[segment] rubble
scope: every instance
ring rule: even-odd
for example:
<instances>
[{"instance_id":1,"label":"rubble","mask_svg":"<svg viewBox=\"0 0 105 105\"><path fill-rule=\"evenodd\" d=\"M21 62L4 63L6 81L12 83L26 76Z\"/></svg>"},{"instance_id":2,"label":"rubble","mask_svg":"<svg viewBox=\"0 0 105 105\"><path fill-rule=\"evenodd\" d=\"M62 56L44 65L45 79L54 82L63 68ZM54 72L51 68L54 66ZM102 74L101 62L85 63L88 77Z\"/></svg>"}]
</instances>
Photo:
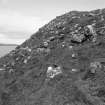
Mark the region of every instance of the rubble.
<instances>
[{"instance_id":1,"label":"rubble","mask_svg":"<svg viewBox=\"0 0 105 105\"><path fill-rule=\"evenodd\" d=\"M101 16L101 21L104 21L105 20L102 14Z\"/></svg>"},{"instance_id":2,"label":"rubble","mask_svg":"<svg viewBox=\"0 0 105 105\"><path fill-rule=\"evenodd\" d=\"M76 29L79 25L80 24L75 24L74 28L75 27Z\"/></svg>"},{"instance_id":3,"label":"rubble","mask_svg":"<svg viewBox=\"0 0 105 105\"><path fill-rule=\"evenodd\" d=\"M79 33L75 34L77 33L72 33L72 40L77 42L81 43L85 38L84 34L77 34Z\"/></svg>"},{"instance_id":4,"label":"rubble","mask_svg":"<svg viewBox=\"0 0 105 105\"><path fill-rule=\"evenodd\" d=\"M69 49L72 49L73 47L74 46L69 46Z\"/></svg>"},{"instance_id":5,"label":"rubble","mask_svg":"<svg viewBox=\"0 0 105 105\"><path fill-rule=\"evenodd\" d=\"M97 14L91 13L88 14L91 16L95 16Z\"/></svg>"},{"instance_id":6,"label":"rubble","mask_svg":"<svg viewBox=\"0 0 105 105\"><path fill-rule=\"evenodd\" d=\"M102 67L100 62L91 62L90 66L91 70L91 73L95 73L97 69L100 69Z\"/></svg>"},{"instance_id":7,"label":"rubble","mask_svg":"<svg viewBox=\"0 0 105 105\"><path fill-rule=\"evenodd\" d=\"M79 71L76 69L72 69L72 73L73 72Z\"/></svg>"},{"instance_id":8,"label":"rubble","mask_svg":"<svg viewBox=\"0 0 105 105\"><path fill-rule=\"evenodd\" d=\"M48 48L37 48L37 53L45 53L43 52L49 53L50 51L50 49Z\"/></svg>"},{"instance_id":9,"label":"rubble","mask_svg":"<svg viewBox=\"0 0 105 105\"><path fill-rule=\"evenodd\" d=\"M96 40L97 35L95 29L94 30L93 25L87 25L87 26L89 29L90 33L93 37L92 41L95 42Z\"/></svg>"},{"instance_id":10,"label":"rubble","mask_svg":"<svg viewBox=\"0 0 105 105\"><path fill-rule=\"evenodd\" d=\"M31 56L28 56L27 58L28 60L31 59Z\"/></svg>"},{"instance_id":11,"label":"rubble","mask_svg":"<svg viewBox=\"0 0 105 105\"><path fill-rule=\"evenodd\" d=\"M47 47L48 46L48 42L44 42L44 46Z\"/></svg>"},{"instance_id":12,"label":"rubble","mask_svg":"<svg viewBox=\"0 0 105 105\"><path fill-rule=\"evenodd\" d=\"M65 47L66 45L66 43L64 42L62 42L62 47Z\"/></svg>"},{"instance_id":13,"label":"rubble","mask_svg":"<svg viewBox=\"0 0 105 105\"><path fill-rule=\"evenodd\" d=\"M96 34L93 28L93 25L87 25L88 29L89 27L90 33L92 33L93 35Z\"/></svg>"},{"instance_id":14,"label":"rubble","mask_svg":"<svg viewBox=\"0 0 105 105\"><path fill-rule=\"evenodd\" d=\"M9 69L9 71L11 74L14 70L13 69Z\"/></svg>"},{"instance_id":15,"label":"rubble","mask_svg":"<svg viewBox=\"0 0 105 105\"><path fill-rule=\"evenodd\" d=\"M54 68L50 66L51 67L48 67L47 73L47 77L52 78L53 78L57 75L61 73L62 73L61 67L56 67Z\"/></svg>"},{"instance_id":16,"label":"rubble","mask_svg":"<svg viewBox=\"0 0 105 105\"><path fill-rule=\"evenodd\" d=\"M4 68L0 68L0 71L4 71L5 69Z\"/></svg>"},{"instance_id":17,"label":"rubble","mask_svg":"<svg viewBox=\"0 0 105 105\"><path fill-rule=\"evenodd\" d=\"M50 37L48 41L52 41L56 38L53 36L51 37Z\"/></svg>"},{"instance_id":18,"label":"rubble","mask_svg":"<svg viewBox=\"0 0 105 105\"><path fill-rule=\"evenodd\" d=\"M17 57L16 60L17 61L20 59Z\"/></svg>"},{"instance_id":19,"label":"rubble","mask_svg":"<svg viewBox=\"0 0 105 105\"><path fill-rule=\"evenodd\" d=\"M3 67L6 67L6 64L4 64Z\"/></svg>"},{"instance_id":20,"label":"rubble","mask_svg":"<svg viewBox=\"0 0 105 105\"><path fill-rule=\"evenodd\" d=\"M26 64L28 60L26 58L23 62Z\"/></svg>"},{"instance_id":21,"label":"rubble","mask_svg":"<svg viewBox=\"0 0 105 105\"><path fill-rule=\"evenodd\" d=\"M73 53L72 56L73 58L77 56Z\"/></svg>"}]
</instances>

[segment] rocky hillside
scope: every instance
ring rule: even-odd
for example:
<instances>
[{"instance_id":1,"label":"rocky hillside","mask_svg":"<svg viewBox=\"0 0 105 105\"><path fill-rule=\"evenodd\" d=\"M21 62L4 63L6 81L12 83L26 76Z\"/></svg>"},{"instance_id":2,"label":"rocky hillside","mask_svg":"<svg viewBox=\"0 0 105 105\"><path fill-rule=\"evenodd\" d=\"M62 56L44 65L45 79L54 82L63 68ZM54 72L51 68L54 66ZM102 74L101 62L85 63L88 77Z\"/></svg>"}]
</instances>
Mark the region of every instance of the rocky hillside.
<instances>
[{"instance_id":1,"label":"rocky hillside","mask_svg":"<svg viewBox=\"0 0 105 105\"><path fill-rule=\"evenodd\" d=\"M96 10L87 12L87 11L82 12L78 11L72 11L56 18L41 28L27 40L23 44L19 46L8 54L0 59L0 84L1 82L0 89L0 105L105 105L105 9Z\"/></svg>"}]
</instances>

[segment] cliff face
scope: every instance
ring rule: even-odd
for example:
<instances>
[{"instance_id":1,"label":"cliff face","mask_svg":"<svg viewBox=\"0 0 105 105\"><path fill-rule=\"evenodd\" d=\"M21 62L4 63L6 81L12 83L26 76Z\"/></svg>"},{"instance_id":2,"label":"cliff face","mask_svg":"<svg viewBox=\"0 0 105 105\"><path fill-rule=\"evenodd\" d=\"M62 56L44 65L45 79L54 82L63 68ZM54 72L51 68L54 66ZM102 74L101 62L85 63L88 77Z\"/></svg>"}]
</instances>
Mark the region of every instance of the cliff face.
<instances>
[{"instance_id":1,"label":"cliff face","mask_svg":"<svg viewBox=\"0 0 105 105\"><path fill-rule=\"evenodd\" d=\"M105 99L105 59L105 9L93 10L95 11L85 12L73 11L58 17L53 20L41 28L27 40L23 44L19 46L8 54L0 59L0 84L1 82L0 89L0 105L104 105Z\"/></svg>"}]
</instances>

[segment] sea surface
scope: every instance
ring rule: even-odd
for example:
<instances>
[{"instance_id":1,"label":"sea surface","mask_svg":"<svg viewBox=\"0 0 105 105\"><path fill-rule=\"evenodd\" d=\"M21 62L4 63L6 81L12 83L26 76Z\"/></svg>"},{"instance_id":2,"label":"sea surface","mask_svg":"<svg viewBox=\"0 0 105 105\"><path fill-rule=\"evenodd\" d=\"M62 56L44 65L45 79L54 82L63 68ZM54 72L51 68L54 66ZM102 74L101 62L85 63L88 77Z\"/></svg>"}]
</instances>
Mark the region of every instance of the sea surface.
<instances>
[{"instance_id":1,"label":"sea surface","mask_svg":"<svg viewBox=\"0 0 105 105\"><path fill-rule=\"evenodd\" d=\"M0 46L0 57L1 57L7 54L11 51L15 49L17 47L15 46Z\"/></svg>"}]
</instances>

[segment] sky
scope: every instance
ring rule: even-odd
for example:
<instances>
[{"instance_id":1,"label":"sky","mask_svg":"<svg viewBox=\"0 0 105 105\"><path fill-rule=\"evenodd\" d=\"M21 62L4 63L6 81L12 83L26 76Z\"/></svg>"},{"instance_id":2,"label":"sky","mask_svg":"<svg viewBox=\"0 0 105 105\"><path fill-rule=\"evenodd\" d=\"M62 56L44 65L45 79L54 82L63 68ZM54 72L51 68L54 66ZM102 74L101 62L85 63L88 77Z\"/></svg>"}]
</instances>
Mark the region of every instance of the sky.
<instances>
[{"instance_id":1,"label":"sky","mask_svg":"<svg viewBox=\"0 0 105 105\"><path fill-rule=\"evenodd\" d=\"M61 15L67 12L74 10L83 11L87 11L96 9L100 9L105 8L105 0L0 0L0 43L13 44L20 44L22 43L34 33L41 27L57 16Z\"/></svg>"}]
</instances>

